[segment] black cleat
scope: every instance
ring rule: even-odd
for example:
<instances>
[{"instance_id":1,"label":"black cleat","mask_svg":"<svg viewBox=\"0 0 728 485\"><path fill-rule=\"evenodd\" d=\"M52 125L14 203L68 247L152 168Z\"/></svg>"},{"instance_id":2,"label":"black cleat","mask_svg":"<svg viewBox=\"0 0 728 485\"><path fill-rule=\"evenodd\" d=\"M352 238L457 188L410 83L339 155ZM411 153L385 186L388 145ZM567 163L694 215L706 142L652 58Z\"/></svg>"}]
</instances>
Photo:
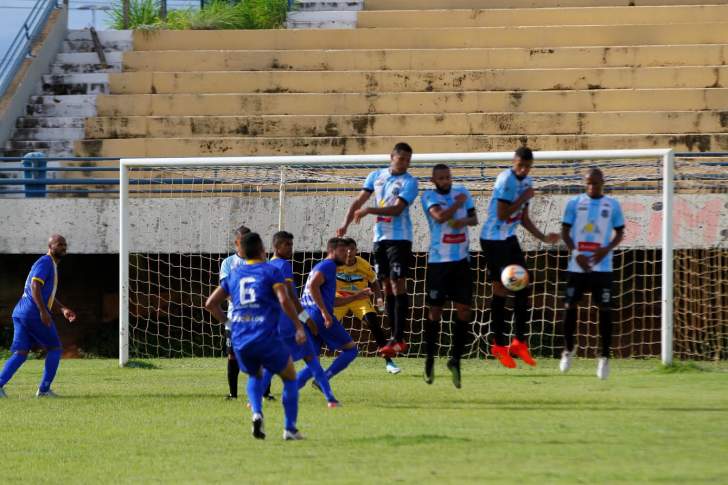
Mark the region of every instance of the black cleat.
<instances>
[{"instance_id":1,"label":"black cleat","mask_svg":"<svg viewBox=\"0 0 728 485\"><path fill-rule=\"evenodd\" d=\"M233 394L228 394L225 398L225 400L237 400L237 396L231 395Z\"/></svg>"},{"instance_id":2,"label":"black cleat","mask_svg":"<svg viewBox=\"0 0 728 485\"><path fill-rule=\"evenodd\" d=\"M273 395L269 393L268 394L264 394L263 397L268 401L276 401L276 397Z\"/></svg>"},{"instance_id":3,"label":"black cleat","mask_svg":"<svg viewBox=\"0 0 728 485\"><path fill-rule=\"evenodd\" d=\"M461 377L460 360L450 359L447 364L447 368L452 374L452 381L455 387L459 389L461 388Z\"/></svg>"},{"instance_id":4,"label":"black cleat","mask_svg":"<svg viewBox=\"0 0 728 485\"><path fill-rule=\"evenodd\" d=\"M264 440L266 436L264 430L264 425L263 416L259 414L254 414L252 420L252 434L254 438Z\"/></svg>"},{"instance_id":5,"label":"black cleat","mask_svg":"<svg viewBox=\"0 0 728 485\"><path fill-rule=\"evenodd\" d=\"M435 378L434 367L434 358L428 357L425 362L424 381L428 384L432 384Z\"/></svg>"}]
</instances>

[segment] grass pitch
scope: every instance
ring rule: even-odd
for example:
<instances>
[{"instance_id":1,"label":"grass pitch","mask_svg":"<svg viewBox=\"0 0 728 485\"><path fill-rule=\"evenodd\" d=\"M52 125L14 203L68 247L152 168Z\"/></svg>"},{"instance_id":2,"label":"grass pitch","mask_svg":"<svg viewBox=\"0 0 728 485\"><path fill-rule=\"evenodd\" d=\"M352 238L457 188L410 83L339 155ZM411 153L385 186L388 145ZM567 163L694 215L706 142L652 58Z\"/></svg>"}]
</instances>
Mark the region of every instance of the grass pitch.
<instances>
[{"instance_id":1,"label":"grass pitch","mask_svg":"<svg viewBox=\"0 0 728 485\"><path fill-rule=\"evenodd\" d=\"M538 368L509 371L492 361L473 360L463 363L463 390L453 389L443 358L437 362L437 379L431 387L422 382L422 359L399 359L404 372L396 376L385 374L381 359L359 359L332 383L343 408L328 410L321 395L310 387L302 390L299 426L308 439L301 442L282 442L282 413L280 402L265 405L267 441L255 441L250 435L249 413L244 407L245 400L226 402L225 360L213 359L143 361L139 367L119 369L113 360L63 360L54 389L64 398L56 400L37 400L33 397L42 369L41 361L29 361L6 388L9 399L0 401L3 454L0 481L7 483L71 482L79 483L167 482L308 483L477 483L492 482L541 483L667 482L676 483L725 483L728 469L728 365L699 363L662 371L656 361L613 360L610 381L599 381L595 376L595 360L577 360L569 375L559 375L556 360L541 359ZM280 395L280 382L275 381L274 392Z\"/></svg>"}]
</instances>

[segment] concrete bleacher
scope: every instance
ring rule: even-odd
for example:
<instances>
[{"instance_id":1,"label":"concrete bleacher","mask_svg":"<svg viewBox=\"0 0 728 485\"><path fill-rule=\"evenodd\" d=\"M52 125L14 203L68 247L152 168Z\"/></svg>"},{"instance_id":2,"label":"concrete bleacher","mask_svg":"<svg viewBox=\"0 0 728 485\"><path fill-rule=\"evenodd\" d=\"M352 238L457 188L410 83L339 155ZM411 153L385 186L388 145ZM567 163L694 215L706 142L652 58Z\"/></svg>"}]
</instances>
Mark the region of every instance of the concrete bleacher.
<instances>
[{"instance_id":1,"label":"concrete bleacher","mask_svg":"<svg viewBox=\"0 0 728 485\"><path fill-rule=\"evenodd\" d=\"M134 50L123 55L123 73L110 74L110 95L97 96L96 117L86 119L86 139L76 143L77 154L96 156L154 156L379 153L388 151L396 141L408 140L418 152L509 150L525 142L537 149L585 149L667 147L690 151L728 150L728 1L464 0L367 0L358 15L358 29L342 30L205 31L134 33Z\"/></svg>"}]
</instances>

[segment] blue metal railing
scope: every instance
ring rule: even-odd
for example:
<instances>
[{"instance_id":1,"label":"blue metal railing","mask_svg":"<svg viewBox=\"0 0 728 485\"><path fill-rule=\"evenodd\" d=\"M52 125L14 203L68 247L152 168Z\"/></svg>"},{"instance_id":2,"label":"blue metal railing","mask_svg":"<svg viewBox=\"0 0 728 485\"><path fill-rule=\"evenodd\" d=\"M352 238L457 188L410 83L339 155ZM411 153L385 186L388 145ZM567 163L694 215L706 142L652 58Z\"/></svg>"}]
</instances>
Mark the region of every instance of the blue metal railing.
<instances>
[{"instance_id":1,"label":"blue metal railing","mask_svg":"<svg viewBox=\"0 0 728 485\"><path fill-rule=\"evenodd\" d=\"M52 11L61 4L59 0L36 0L28 15L0 61L0 97L3 96L12 82L17 72L24 60L31 52L32 45L38 35L44 28Z\"/></svg>"},{"instance_id":2,"label":"blue metal railing","mask_svg":"<svg viewBox=\"0 0 728 485\"><path fill-rule=\"evenodd\" d=\"M0 197L23 195L27 197L45 197L49 195L66 195L82 197L92 194L107 194L112 197L119 193L118 163L108 166L88 166L96 162L118 162L118 158L100 157L44 157L39 154L30 154L25 157L0 157ZM186 176L131 178L129 182L131 193L158 194L183 194L199 192L202 185L216 183L212 178ZM724 171L717 173L691 173L685 176L676 175L678 180L688 180L694 182L724 180L728 189L728 152L681 152L676 154L677 160L696 159L700 167L727 167ZM540 187L543 192L564 192L564 181L576 190L581 190L581 176L575 173L563 175L539 175ZM632 182L645 181L644 187L639 184L617 188L622 192L639 191L660 182L660 176L646 174ZM302 186L308 184L314 185L320 181L306 179L306 174L298 173L296 179L288 179L290 193L311 190ZM483 172L479 175L470 175L457 178L462 182L474 182L493 181L493 175ZM65 172L83 173L82 178L54 178L54 174L61 174ZM228 187L214 190L219 194L239 194L242 190ZM363 163L355 165L347 165L347 169L368 169L381 166ZM48 162L74 162L83 166L48 166ZM358 187L339 187L334 189L322 188L318 190L357 191ZM296 169L314 168L316 165L305 165L287 164L287 168ZM544 169L553 167L566 168L565 164L546 163L538 166ZM259 180L261 185L277 185L279 179L268 181ZM485 169L479 162L471 162L467 167ZM257 190L262 192L277 191L277 187L264 187ZM487 168L506 168L511 165L504 162ZM581 167L576 160L573 164L574 169ZM428 177L419 177L422 183L427 182ZM111 175L106 177L96 175L104 172ZM228 180L220 185L232 185Z\"/></svg>"}]
</instances>

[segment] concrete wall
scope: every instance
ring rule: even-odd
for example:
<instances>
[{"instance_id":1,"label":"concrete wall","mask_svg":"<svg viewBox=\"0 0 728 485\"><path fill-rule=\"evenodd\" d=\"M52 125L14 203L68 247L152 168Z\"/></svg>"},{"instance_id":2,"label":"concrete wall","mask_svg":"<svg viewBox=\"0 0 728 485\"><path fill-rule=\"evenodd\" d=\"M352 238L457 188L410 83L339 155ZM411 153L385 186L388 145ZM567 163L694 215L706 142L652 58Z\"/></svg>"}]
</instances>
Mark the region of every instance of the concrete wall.
<instances>
[{"instance_id":1,"label":"concrete wall","mask_svg":"<svg viewBox=\"0 0 728 485\"><path fill-rule=\"evenodd\" d=\"M256 198L210 197L204 198L132 199L131 204L131 247L133 251L166 253L179 252L223 253L230 251L232 230L243 222L261 233L267 241L277 229L278 213L277 196ZM11 200L5 199L0 209L0 253L41 253L45 251L47 236L56 231L68 236L70 253L113 253L118 251L118 201L113 199L27 199ZM728 247L728 194L707 194L678 196L675 202L675 247ZM301 197L290 195L286 207L286 229L294 233L297 251L319 251L342 220L351 200L351 196L308 196L304 204ZM659 198L654 196L632 195L619 197L627 219L625 247L655 247L660 244L661 212ZM538 197L532 205L531 214L539 226L556 232L567 196ZM418 200L411 209L416 233L415 251L426 251L429 232ZM350 235L360 241L361 249L367 251L371 246L371 218L361 225L352 225ZM487 198L477 197L476 204L481 222L484 217ZM477 250L479 228L471 229L472 249ZM539 248L531 237L525 237L524 242L527 249Z\"/></svg>"},{"instance_id":2,"label":"concrete wall","mask_svg":"<svg viewBox=\"0 0 728 485\"><path fill-rule=\"evenodd\" d=\"M68 15L67 6L63 7L52 12L48 22L32 49L32 57L25 60L21 66L15 79L6 93L0 101L0 146L4 146L15 130L16 119L24 114L28 100L41 80L43 75L47 73L57 53L61 48L67 33L67 19Z\"/></svg>"}]
</instances>

